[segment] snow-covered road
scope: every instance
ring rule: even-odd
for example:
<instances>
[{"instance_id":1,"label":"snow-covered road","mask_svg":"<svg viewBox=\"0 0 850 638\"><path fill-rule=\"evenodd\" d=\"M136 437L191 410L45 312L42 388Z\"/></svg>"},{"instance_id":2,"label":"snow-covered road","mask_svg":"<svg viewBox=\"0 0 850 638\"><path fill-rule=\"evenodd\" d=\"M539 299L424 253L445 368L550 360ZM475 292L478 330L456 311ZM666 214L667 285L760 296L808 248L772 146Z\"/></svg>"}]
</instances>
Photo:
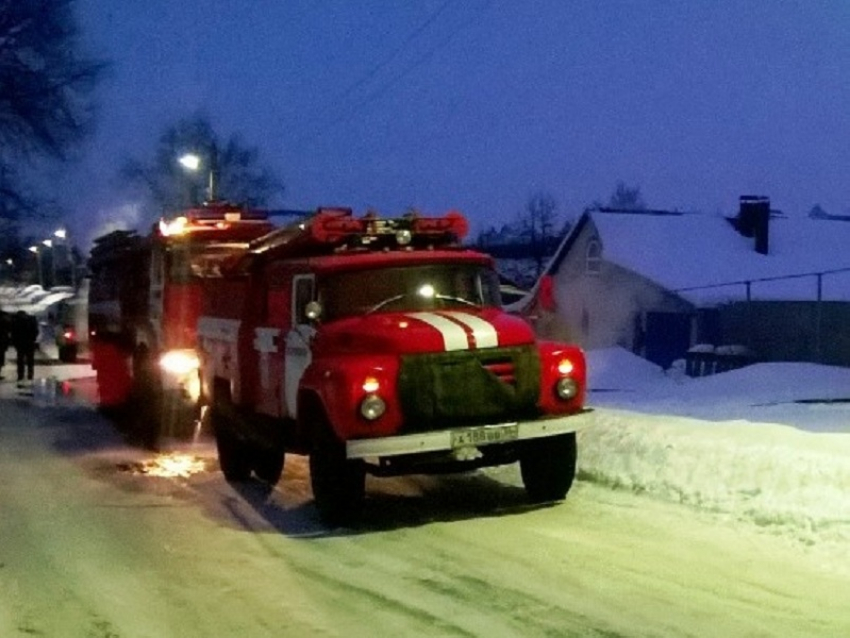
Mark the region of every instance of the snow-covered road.
<instances>
[{"instance_id":1,"label":"snow-covered road","mask_svg":"<svg viewBox=\"0 0 850 638\"><path fill-rule=\"evenodd\" d=\"M365 526L356 530L325 530L313 511L306 463L299 457L288 458L284 479L272 493L253 483L235 490L217 471L213 449L208 440L186 450L202 471L183 477L154 477L154 456L124 444L111 425L84 403L61 399L55 408L6 397L0 405L0 636L112 637L445 635L449 636L850 636L850 572L816 544L767 532L757 524L697 501L672 504L649 489L611 489L612 483L579 480L564 504L528 509L515 468L461 476L369 480ZM597 408L601 429L629 422L628 411ZM675 428L678 417L654 416L653 426Z\"/></svg>"}]
</instances>

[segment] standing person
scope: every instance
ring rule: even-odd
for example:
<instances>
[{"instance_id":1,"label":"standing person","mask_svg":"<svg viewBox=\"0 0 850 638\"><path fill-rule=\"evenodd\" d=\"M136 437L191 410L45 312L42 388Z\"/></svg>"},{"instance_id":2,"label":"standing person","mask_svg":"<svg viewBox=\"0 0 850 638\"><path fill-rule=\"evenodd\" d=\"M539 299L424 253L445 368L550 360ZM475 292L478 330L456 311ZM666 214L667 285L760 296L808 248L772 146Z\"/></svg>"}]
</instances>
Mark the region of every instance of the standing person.
<instances>
[{"instance_id":1,"label":"standing person","mask_svg":"<svg viewBox=\"0 0 850 638\"><path fill-rule=\"evenodd\" d=\"M34 374L34 357L39 331L37 317L28 314L22 310L18 310L12 319L11 336L11 342L16 351L17 359L17 375L18 387L23 387L25 372L27 381L32 382Z\"/></svg>"},{"instance_id":2,"label":"standing person","mask_svg":"<svg viewBox=\"0 0 850 638\"><path fill-rule=\"evenodd\" d=\"M5 364L5 355L10 342L10 336L9 332L10 330L8 314L0 309L0 381L4 378L2 375L2 368Z\"/></svg>"}]
</instances>

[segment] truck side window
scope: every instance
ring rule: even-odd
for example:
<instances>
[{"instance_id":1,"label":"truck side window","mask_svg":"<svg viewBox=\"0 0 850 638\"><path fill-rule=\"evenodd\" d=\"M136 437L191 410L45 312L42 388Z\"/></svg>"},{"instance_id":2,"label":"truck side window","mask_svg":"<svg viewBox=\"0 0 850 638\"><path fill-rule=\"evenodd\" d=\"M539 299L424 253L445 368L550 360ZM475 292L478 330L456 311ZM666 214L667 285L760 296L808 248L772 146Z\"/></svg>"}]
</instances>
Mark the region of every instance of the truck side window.
<instances>
[{"instance_id":1,"label":"truck side window","mask_svg":"<svg viewBox=\"0 0 850 638\"><path fill-rule=\"evenodd\" d=\"M292 318L294 324L298 324L307 323L306 314L306 307L308 303L314 299L314 275L296 275L293 280L293 311Z\"/></svg>"}]
</instances>

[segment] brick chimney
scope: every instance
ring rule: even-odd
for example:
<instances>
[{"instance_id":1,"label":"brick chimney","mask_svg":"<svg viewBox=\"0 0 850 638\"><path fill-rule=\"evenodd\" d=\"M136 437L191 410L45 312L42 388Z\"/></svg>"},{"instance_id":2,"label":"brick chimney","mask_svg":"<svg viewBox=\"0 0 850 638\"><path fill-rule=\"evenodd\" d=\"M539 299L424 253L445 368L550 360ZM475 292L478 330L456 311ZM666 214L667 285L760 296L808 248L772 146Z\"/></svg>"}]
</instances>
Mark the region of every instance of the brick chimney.
<instances>
[{"instance_id":1,"label":"brick chimney","mask_svg":"<svg viewBox=\"0 0 850 638\"><path fill-rule=\"evenodd\" d=\"M759 196L741 196L738 216L735 220L735 226L743 237L754 237L754 248L759 254L767 255L769 250L769 236L770 202L769 197Z\"/></svg>"}]
</instances>

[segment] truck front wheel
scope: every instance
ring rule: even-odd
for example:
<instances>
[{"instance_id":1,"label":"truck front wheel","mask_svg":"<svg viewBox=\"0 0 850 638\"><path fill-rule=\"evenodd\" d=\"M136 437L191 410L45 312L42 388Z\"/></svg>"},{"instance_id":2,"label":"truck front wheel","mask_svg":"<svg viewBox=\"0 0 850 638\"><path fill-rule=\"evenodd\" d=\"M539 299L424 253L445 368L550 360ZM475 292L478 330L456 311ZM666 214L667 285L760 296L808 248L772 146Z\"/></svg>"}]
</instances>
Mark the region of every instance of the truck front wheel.
<instances>
[{"instance_id":1,"label":"truck front wheel","mask_svg":"<svg viewBox=\"0 0 850 638\"><path fill-rule=\"evenodd\" d=\"M534 502L546 502L562 500L570 490L575 476L577 455L576 433L569 433L561 435L530 440L526 442L520 456L520 467L523 483L530 499Z\"/></svg>"},{"instance_id":2,"label":"truck front wheel","mask_svg":"<svg viewBox=\"0 0 850 638\"><path fill-rule=\"evenodd\" d=\"M323 419L317 423L310 459L311 484L317 509L323 523L332 527L349 525L357 521L361 513L365 495L365 468L362 461L353 461L346 458L344 443L338 439L329 424Z\"/></svg>"},{"instance_id":3,"label":"truck front wheel","mask_svg":"<svg viewBox=\"0 0 850 638\"><path fill-rule=\"evenodd\" d=\"M161 381L157 372L153 358L147 348L140 348L132 355L133 377L132 395L134 400L131 416L134 434L145 448L158 451L162 441L161 418L161 408L162 402Z\"/></svg>"}]
</instances>

